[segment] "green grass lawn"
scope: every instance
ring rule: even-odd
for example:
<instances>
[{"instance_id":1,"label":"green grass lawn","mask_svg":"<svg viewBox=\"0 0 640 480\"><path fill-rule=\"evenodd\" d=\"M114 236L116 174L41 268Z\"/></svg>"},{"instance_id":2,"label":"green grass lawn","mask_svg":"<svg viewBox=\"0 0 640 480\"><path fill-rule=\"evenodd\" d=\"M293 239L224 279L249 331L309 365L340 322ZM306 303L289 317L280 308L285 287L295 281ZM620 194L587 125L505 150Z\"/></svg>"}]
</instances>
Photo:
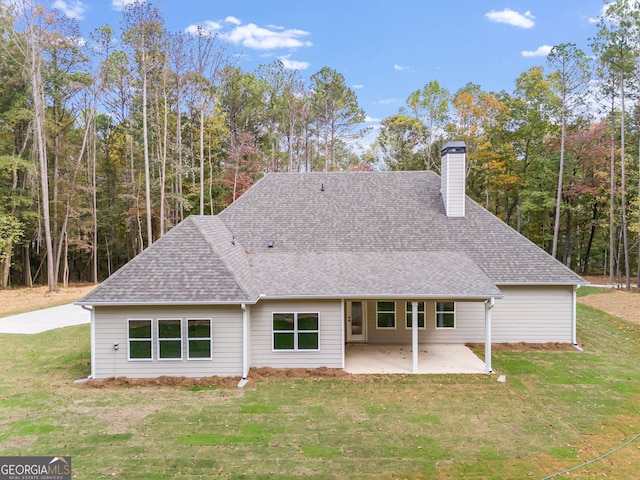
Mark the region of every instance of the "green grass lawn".
<instances>
[{"instance_id":1,"label":"green grass lawn","mask_svg":"<svg viewBox=\"0 0 640 480\"><path fill-rule=\"evenodd\" d=\"M84 388L71 382L89 373L89 326L77 326L32 336L0 335L0 372L0 455L72 455L74 479L248 478L486 478L490 479L541 478L583 463L610 451L640 431L640 327L579 305L579 339L586 351L494 351L494 368L508 380L499 384L496 375L387 375L344 378L270 379L237 388L138 387ZM607 457L561 478L637 478L640 467L640 440Z\"/></svg>"}]
</instances>

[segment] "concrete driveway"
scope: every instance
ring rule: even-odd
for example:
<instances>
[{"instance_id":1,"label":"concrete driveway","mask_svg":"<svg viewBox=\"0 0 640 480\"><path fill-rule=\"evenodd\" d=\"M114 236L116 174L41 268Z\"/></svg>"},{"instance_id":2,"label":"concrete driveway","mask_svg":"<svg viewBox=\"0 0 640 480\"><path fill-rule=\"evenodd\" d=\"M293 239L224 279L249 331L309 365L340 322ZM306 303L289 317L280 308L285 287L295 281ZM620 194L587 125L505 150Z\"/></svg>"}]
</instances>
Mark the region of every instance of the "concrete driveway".
<instances>
[{"instance_id":1,"label":"concrete driveway","mask_svg":"<svg viewBox=\"0 0 640 480\"><path fill-rule=\"evenodd\" d=\"M34 334L46 331L69 326L90 323L90 312L77 305L70 304L54 307L21 314L0 318L0 333L25 334Z\"/></svg>"}]
</instances>

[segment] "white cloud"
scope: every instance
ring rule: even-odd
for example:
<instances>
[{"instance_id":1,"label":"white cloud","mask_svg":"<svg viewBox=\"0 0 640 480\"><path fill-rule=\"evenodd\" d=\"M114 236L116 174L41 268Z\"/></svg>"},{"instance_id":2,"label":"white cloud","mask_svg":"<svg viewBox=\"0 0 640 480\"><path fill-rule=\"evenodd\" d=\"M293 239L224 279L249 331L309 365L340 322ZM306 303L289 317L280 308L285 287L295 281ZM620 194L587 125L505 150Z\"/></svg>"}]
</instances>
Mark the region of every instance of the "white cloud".
<instances>
[{"instance_id":1,"label":"white cloud","mask_svg":"<svg viewBox=\"0 0 640 480\"><path fill-rule=\"evenodd\" d=\"M66 16L70 18L74 18L79 20L83 19L84 12L87 10L87 6L83 4L81 0L72 0L68 1L62 0L55 0L51 8L59 10Z\"/></svg>"},{"instance_id":2,"label":"white cloud","mask_svg":"<svg viewBox=\"0 0 640 480\"><path fill-rule=\"evenodd\" d=\"M595 24L599 22L601 18L603 18L607 16L607 10L614 2L610 3L604 3L598 16L596 17L590 17L588 18L588 22L592 24Z\"/></svg>"},{"instance_id":3,"label":"white cloud","mask_svg":"<svg viewBox=\"0 0 640 480\"><path fill-rule=\"evenodd\" d=\"M394 69L398 71L404 71L411 70L411 67L396 65L398 64L394 64Z\"/></svg>"},{"instance_id":4,"label":"white cloud","mask_svg":"<svg viewBox=\"0 0 640 480\"><path fill-rule=\"evenodd\" d=\"M271 30L267 28L260 27L252 23L244 25L238 25L229 32L221 33L221 37L230 42L248 48L259 50L272 50L276 49L306 47L312 46L312 42L301 40L310 33L297 29L287 29L279 31Z\"/></svg>"},{"instance_id":5,"label":"white cloud","mask_svg":"<svg viewBox=\"0 0 640 480\"><path fill-rule=\"evenodd\" d=\"M392 98L390 99L383 99L378 102L379 104L384 105L391 104L395 102L396 100Z\"/></svg>"},{"instance_id":6,"label":"white cloud","mask_svg":"<svg viewBox=\"0 0 640 480\"><path fill-rule=\"evenodd\" d=\"M351 87L354 89L360 89L364 88L364 85L360 84L355 84Z\"/></svg>"},{"instance_id":7,"label":"white cloud","mask_svg":"<svg viewBox=\"0 0 640 480\"><path fill-rule=\"evenodd\" d=\"M527 29L535 26L533 19L535 18L530 11L527 11L523 14L507 8L501 11L491 11L485 14L486 18L493 22L500 23L505 23L510 25Z\"/></svg>"},{"instance_id":8,"label":"white cloud","mask_svg":"<svg viewBox=\"0 0 640 480\"><path fill-rule=\"evenodd\" d=\"M521 53L523 57L546 57L551 51L553 47L548 45L543 45L539 47L534 51L522 51Z\"/></svg>"},{"instance_id":9,"label":"white cloud","mask_svg":"<svg viewBox=\"0 0 640 480\"><path fill-rule=\"evenodd\" d=\"M136 3L145 3L145 0L112 0L111 4L112 4L113 9L120 11L124 9L126 6L135 4Z\"/></svg>"},{"instance_id":10,"label":"white cloud","mask_svg":"<svg viewBox=\"0 0 640 480\"><path fill-rule=\"evenodd\" d=\"M290 55L282 56L278 57L278 58L282 63L285 69L296 70L303 70L309 67L310 63L308 62L291 60L289 59Z\"/></svg>"},{"instance_id":11,"label":"white cloud","mask_svg":"<svg viewBox=\"0 0 640 480\"><path fill-rule=\"evenodd\" d=\"M282 49L290 49L313 46L312 42L304 39L311 33L298 29L289 29L275 25L269 25L265 27L261 27L253 23L244 24L238 17L228 16L221 20L214 21L210 20L188 26L185 30L188 33L195 35L204 30L207 34L217 33L220 39L249 49L267 51ZM289 65L296 65L295 69L307 68L309 64L305 62L297 62L289 61ZM134 0L112 0L117 1L136 1Z\"/></svg>"},{"instance_id":12,"label":"white cloud","mask_svg":"<svg viewBox=\"0 0 640 480\"><path fill-rule=\"evenodd\" d=\"M200 35L212 35L218 32L222 27L220 23L212 21L207 20L201 24L195 24L188 26L185 30L185 32L195 36Z\"/></svg>"},{"instance_id":13,"label":"white cloud","mask_svg":"<svg viewBox=\"0 0 640 480\"><path fill-rule=\"evenodd\" d=\"M366 115L364 122L369 123L378 123L382 120L380 119L371 117L367 116Z\"/></svg>"},{"instance_id":14,"label":"white cloud","mask_svg":"<svg viewBox=\"0 0 640 480\"><path fill-rule=\"evenodd\" d=\"M231 16L227 16L224 21L228 23L231 23L236 25L240 25L242 24L241 20L240 20L236 17Z\"/></svg>"}]
</instances>

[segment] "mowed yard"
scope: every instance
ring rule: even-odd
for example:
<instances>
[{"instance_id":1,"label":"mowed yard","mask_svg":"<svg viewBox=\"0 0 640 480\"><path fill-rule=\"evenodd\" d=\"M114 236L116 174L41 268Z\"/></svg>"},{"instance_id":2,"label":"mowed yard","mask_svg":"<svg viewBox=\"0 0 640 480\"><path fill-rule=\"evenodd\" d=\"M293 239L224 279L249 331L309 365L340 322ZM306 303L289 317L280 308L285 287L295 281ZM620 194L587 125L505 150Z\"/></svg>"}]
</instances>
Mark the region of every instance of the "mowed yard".
<instances>
[{"instance_id":1,"label":"mowed yard","mask_svg":"<svg viewBox=\"0 0 640 480\"><path fill-rule=\"evenodd\" d=\"M494 348L494 367L499 375L506 375L506 383L497 382L498 375L396 375L292 378L266 377L238 389L232 386L204 385L88 386L72 382L89 374L89 326L71 327L36 335L0 335L0 455L72 455L74 479L249 478L390 479L441 478L541 479L594 459L621 446L640 431L640 326L580 304L578 337L585 350ZM598 461L575 470L561 478L640 478L640 439ZM580 289L592 295L608 295L595 289Z\"/></svg>"}]
</instances>

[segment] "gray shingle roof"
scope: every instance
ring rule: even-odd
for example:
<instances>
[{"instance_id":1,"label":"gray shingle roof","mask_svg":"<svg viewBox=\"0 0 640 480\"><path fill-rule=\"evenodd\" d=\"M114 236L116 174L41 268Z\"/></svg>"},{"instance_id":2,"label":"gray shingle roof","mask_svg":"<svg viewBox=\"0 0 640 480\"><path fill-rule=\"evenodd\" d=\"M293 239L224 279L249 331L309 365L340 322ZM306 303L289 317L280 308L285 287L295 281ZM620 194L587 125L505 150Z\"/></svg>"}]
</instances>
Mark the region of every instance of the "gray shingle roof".
<instances>
[{"instance_id":1,"label":"gray shingle roof","mask_svg":"<svg viewBox=\"0 0 640 480\"><path fill-rule=\"evenodd\" d=\"M106 280L82 299L78 304L141 304L249 302L254 300L255 294L239 281L229 267L234 261L234 255L228 254L229 246L233 248L231 235L217 217L211 217L205 235L199 226L199 218L189 217L136 257ZM226 253L224 260L222 253Z\"/></svg>"},{"instance_id":2,"label":"gray shingle roof","mask_svg":"<svg viewBox=\"0 0 640 480\"><path fill-rule=\"evenodd\" d=\"M496 285L513 284L583 284L579 276L467 197L465 218L446 218L440 191L440 179L434 172L416 172L356 172L289 174L268 174L219 216L190 216L79 302L83 304L118 303L195 303L254 302L262 294L282 297L321 296L466 297L471 298L501 295Z\"/></svg>"},{"instance_id":3,"label":"gray shingle roof","mask_svg":"<svg viewBox=\"0 0 640 480\"><path fill-rule=\"evenodd\" d=\"M320 296L335 297L417 298L422 297L473 298L494 296L501 296L501 292L477 266L463 253L446 251L438 252L362 252L282 252L250 254L258 284L264 289L259 292L270 297Z\"/></svg>"},{"instance_id":4,"label":"gray shingle roof","mask_svg":"<svg viewBox=\"0 0 640 480\"><path fill-rule=\"evenodd\" d=\"M237 201L220 214L221 219L240 242L251 252L265 251L268 240L276 242L273 250L291 252L387 252L391 251L434 252L453 251L465 253L495 284L572 284L585 283L579 276L469 198L466 199L466 216L462 218L446 218L440 190L440 177L429 171L405 172L350 172L294 174L269 174L257 183Z\"/></svg>"}]
</instances>

